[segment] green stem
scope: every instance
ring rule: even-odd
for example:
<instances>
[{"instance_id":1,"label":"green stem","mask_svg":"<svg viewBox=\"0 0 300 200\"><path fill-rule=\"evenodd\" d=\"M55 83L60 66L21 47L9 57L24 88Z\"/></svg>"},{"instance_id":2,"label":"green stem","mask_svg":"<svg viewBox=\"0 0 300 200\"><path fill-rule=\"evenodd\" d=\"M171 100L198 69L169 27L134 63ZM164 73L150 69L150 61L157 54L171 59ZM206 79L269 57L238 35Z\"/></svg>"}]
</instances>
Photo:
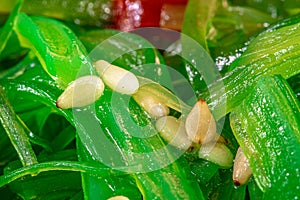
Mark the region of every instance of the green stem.
<instances>
[{"instance_id":1,"label":"green stem","mask_svg":"<svg viewBox=\"0 0 300 200\"><path fill-rule=\"evenodd\" d=\"M51 171L71 171L95 174L102 176L104 176L112 173L112 171L116 174L124 174L127 172L123 172L121 168L120 171L112 170L111 168L102 166L92 166L86 163L81 163L73 161L50 161L52 162L47 162L35 164L30 166L23 167L15 170L5 175L1 176L0 177L0 188L5 185L9 183L27 175L36 175L42 172Z\"/></svg>"},{"instance_id":2,"label":"green stem","mask_svg":"<svg viewBox=\"0 0 300 200\"><path fill-rule=\"evenodd\" d=\"M0 120L12 144L17 152L23 166L27 166L30 165L35 164L38 162L35 154L32 148L26 133L19 121L18 117L17 116L12 107L7 99L5 94L1 86L0 87Z\"/></svg>"}]
</instances>

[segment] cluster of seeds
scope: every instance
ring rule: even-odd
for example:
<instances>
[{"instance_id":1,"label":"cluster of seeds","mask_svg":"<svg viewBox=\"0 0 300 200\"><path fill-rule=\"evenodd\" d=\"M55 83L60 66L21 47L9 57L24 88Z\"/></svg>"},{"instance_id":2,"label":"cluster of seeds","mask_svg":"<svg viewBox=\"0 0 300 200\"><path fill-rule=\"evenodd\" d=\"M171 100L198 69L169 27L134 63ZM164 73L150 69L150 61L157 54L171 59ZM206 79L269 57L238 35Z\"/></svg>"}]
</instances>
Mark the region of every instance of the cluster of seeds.
<instances>
[{"instance_id":1,"label":"cluster of seeds","mask_svg":"<svg viewBox=\"0 0 300 200\"><path fill-rule=\"evenodd\" d=\"M205 100L199 100L189 112L186 117L182 114L179 118L169 115L170 111L169 107L163 99L154 94L148 93L147 84L140 86L138 79L133 73L117 66L111 64L103 60L98 60L93 64L99 76L90 75L81 77L71 82L58 99L56 103L58 108L67 109L77 107L82 107L93 103L100 98L104 90L104 84L114 91L124 94L132 95L135 100L149 115L155 122L156 128L165 141L169 144L181 149L186 150L197 149L199 157L215 163L225 168L231 167L233 163L233 155L225 144L225 140L217 131L215 120ZM236 185L244 184L248 180L252 173L248 160L239 147L234 163L233 178Z\"/></svg>"},{"instance_id":2,"label":"cluster of seeds","mask_svg":"<svg viewBox=\"0 0 300 200\"><path fill-rule=\"evenodd\" d=\"M81 77L71 82L65 90L59 97L56 103L57 107L64 109L67 109L77 107L82 107L93 103L100 98L103 93L104 89L104 84L113 90L120 93L125 94L131 95L137 91L139 87L139 83L136 76L131 72L117 66L111 64L103 60L98 60L93 64L96 70L100 77L93 75L89 75Z\"/></svg>"},{"instance_id":3,"label":"cluster of seeds","mask_svg":"<svg viewBox=\"0 0 300 200\"><path fill-rule=\"evenodd\" d=\"M163 116L156 121L156 127L162 136L168 143L177 147L185 150L189 150L193 149L198 151L198 157L208 160L226 168L232 166L233 156L231 152L224 143L224 139L217 133L216 128L216 124L214 119L210 111L206 102L201 100L196 103L187 116L182 116L178 119L173 116Z\"/></svg>"}]
</instances>

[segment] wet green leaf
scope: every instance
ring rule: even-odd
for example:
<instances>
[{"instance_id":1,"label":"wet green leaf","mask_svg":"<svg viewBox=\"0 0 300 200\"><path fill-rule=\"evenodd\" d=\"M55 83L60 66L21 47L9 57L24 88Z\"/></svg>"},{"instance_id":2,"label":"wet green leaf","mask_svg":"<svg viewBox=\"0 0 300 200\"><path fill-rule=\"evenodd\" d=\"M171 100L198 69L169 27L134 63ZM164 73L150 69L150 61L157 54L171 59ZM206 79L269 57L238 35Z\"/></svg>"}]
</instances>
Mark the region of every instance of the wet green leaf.
<instances>
[{"instance_id":1,"label":"wet green leaf","mask_svg":"<svg viewBox=\"0 0 300 200\"><path fill-rule=\"evenodd\" d=\"M250 163L251 168L255 179L261 190L265 192L264 199L275 199L282 198L293 199L299 197L299 177L300 155L300 134L299 130L300 120L300 103L285 80L279 76L261 78L252 92L230 115L230 120L233 131L237 139Z\"/></svg>"}]
</instances>

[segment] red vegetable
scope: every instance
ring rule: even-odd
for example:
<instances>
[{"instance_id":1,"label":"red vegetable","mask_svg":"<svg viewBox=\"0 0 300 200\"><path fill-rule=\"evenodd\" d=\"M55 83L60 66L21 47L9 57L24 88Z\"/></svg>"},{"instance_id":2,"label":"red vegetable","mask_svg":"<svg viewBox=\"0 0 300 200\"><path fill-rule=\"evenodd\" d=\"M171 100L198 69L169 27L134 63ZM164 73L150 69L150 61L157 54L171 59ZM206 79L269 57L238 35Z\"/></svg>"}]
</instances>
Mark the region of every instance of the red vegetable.
<instances>
[{"instance_id":1,"label":"red vegetable","mask_svg":"<svg viewBox=\"0 0 300 200\"><path fill-rule=\"evenodd\" d=\"M183 19L185 7L187 0L115 0L113 5L114 15L114 20L115 28L124 31L129 31L141 27L161 27L173 29L177 30L181 30L181 26Z\"/></svg>"}]
</instances>

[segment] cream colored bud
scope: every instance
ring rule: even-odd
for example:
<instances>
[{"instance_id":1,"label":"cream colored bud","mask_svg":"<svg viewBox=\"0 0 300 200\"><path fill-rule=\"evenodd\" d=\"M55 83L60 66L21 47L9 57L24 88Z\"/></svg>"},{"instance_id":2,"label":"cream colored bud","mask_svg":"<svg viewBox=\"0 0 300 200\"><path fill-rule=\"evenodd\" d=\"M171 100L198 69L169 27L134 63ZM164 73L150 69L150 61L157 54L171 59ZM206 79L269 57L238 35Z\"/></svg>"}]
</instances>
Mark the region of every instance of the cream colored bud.
<instances>
[{"instance_id":1,"label":"cream colored bud","mask_svg":"<svg viewBox=\"0 0 300 200\"><path fill-rule=\"evenodd\" d=\"M95 62L94 65L95 68L100 77L102 77L104 74L105 70L111 66L112 65L108 62L104 60L99 60Z\"/></svg>"},{"instance_id":2,"label":"cream colored bud","mask_svg":"<svg viewBox=\"0 0 300 200\"><path fill-rule=\"evenodd\" d=\"M216 123L211 113L207 104L204 100L199 100L195 105L187 116L185 125L187 134L189 139L193 141L194 143L203 144L208 143L213 141L217 141L219 135L216 131Z\"/></svg>"},{"instance_id":3,"label":"cream colored bud","mask_svg":"<svg viewBox=\"0 0 300 200\"><path fill-rule=\"evenodd\" d=\"M155 119L168 115L170 110L169 109L166 105L161 102L156 98L146 93L137 91L138 92L133 95L135 96L133 96L135 100L150 116Z\"/></svg>"},{"instance_id":4,"label":"cream colored bud","mask_svg":"<svg viewBox=\"0 0 300 200\"><path fill-rule=\"evenodd\" d=\"M111 197L108 199L106 200L129 200L129 198L125 196L113 196L115 197Z\"/></svg>"},{"instance_id":5,"label":"cream colored bud","mask_svg":"<svg viewBox=\"0 0 300 200\"><path fill-rule=\"evenodd\" d=\"M137 78L132 72L111 64L103 60L97 60L94 65L97 72L100 76L106 85L113 90L120 93L129 95L133 94L137 91L139 87L139 83Z\"/></svg>"},{"instance_id":6,"label":"cream colored bud","mask_svg":"<svg viewBox=\"0 0 300 200\"><path fill-rule=\"evenodd\" d=\"M233 164L233 155L226 145L225 145L221 143L209 143L201 146L199 153L199 158L202 158L212 162L221 166L225 168L230 168Z\"/></svg>"},{"instance_id":7,"label":"cream colored bud","mask_svg":"<svg viewBox=\"0 0 300 200\"><path fill-rule=\"evenodd\" d=\"M234 161L233 171L233 175L232 177L235 185L239 186L244 184L248 181L252 174L252 170L250 166L249 161L246 157L241 148L240 146L237 152Z\"/></svg>"},{"instance_id":8,"label":"cream colored bud","mask_svg":"<svg viewBox=\"0 0 300 200\"><path fill-rule=\"evenodd\" d=\"M172 116L166 116L159 118L156 122L156 128L161 135L169 144L178 148L187 150L191 145L192 143L187 137L185 130L184 125L180 120Z\"/></svg>"},{"instance_id":9,"label":"cream colored bud","mask_svg":"<svg viewBox=\"0 0 300 200\"><path fill-rule=\"evenodd\" d=\"M67 109L75 107L82 107L90 104L95 102L103 93L104 89L104 85L102 81L99 77L92 75L87 75L89 76L84 76L77 79L70 83L63 93L60 95L56 102L56 104L58 108Z\"/></svg>"}]
</instances>

